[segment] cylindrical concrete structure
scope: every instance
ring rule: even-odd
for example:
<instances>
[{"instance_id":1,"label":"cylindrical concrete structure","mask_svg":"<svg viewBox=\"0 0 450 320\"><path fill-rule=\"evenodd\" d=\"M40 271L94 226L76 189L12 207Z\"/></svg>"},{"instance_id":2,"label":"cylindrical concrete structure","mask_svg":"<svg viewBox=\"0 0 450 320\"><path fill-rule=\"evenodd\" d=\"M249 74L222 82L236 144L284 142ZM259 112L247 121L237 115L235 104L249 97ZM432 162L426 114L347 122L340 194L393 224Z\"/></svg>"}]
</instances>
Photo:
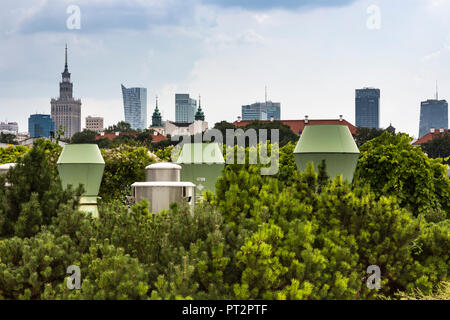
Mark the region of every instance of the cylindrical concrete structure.
<instances>
[{"instance_id":1,"label":"cylindrical concrete structure","mask_svg":"<svg viewBox=\"0 0 450 320\"><path fill-rule=\"evenodd\" d=\"M163 181L178 182L180 181L181 173L181 166L173 163L164 162L162 163L158 163L150 165L146 167L146 181L149 182Z\"/></svg>"}]
</instances>

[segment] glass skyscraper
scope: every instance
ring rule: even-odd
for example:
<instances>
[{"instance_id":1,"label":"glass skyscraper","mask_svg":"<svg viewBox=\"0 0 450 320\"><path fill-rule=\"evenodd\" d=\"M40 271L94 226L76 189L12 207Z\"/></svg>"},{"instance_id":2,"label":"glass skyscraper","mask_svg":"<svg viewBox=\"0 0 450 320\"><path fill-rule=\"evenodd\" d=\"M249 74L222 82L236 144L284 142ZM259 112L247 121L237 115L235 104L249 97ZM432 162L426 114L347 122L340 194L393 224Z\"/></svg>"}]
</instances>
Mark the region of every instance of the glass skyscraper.
<instances>
[{"instance_id":1,"label":"glass skyscraper","mask_svg":"<svg viewBox=\"0 0 450 320\"><path fill-rule=\"evenodd\" d=\"M379 128L379 124L380 116L379 117L380 110L379 106L380 102L380 89L369 88L365 88L356 90L355 107L355 111L356 127Z\"/></svg>"},{"instance_id":2,"label":"glass skyscraper","mask_svg":"<svg viewBox=\"0 0 450 320\"><path fill-rule=\"evenodd\" d=\"M190 98L189 94L175 94L175 121L182 123L190 123L194 122L197 108L197 100Z\"/></svg>"},{"instance_id":3,"label":"glass skyscraper","mask_svg":"<svg viewBox=\"0 0 450 320\"><path fill-rule=\"evenodd\" d=\"M127 88L121 84L122 89L123 101L124 105L125 121L130 124L132 129L141 129L143 130L147 128L147 88Z\"/></svg>"},{"instance_id":4,"label":"glass skyscraper","mask_svg":"<svg viewBox=\"0 0 450 320\"><path fill-rule=\"evenodd\" d=\"M269 101L265 102L259 102L249 105L242 105L242 120L270 120L272 116L276 120L281 120L281 104L276 102Z\"/></svg>"},{"instance_id":5,"label":"glass skyscraper","mask_svg":"<svg viewBox=\"0 0 450 320\"><path fill-rule=\"evenodd\" d=\"M448 129L448 104L446 100L439 100L428 100L421 103L420 115L419 134L419 138L423 137L423 136L429 132L431 128L438 129Z\"/></svg>"},{"instance_id":6,"label":"glass skyscraper","mask_svg":"<svg viewBox=\"0 0 450 320\"><path fill-rule=\"evenodd\" d=\"M31 138L38 138L42 137L49 138L51 137L51 132L55 132L55 127L54 122L50 115L44 114L34 114L29 117L28 122L28 129Z\"/></svg>"}]
</instances>

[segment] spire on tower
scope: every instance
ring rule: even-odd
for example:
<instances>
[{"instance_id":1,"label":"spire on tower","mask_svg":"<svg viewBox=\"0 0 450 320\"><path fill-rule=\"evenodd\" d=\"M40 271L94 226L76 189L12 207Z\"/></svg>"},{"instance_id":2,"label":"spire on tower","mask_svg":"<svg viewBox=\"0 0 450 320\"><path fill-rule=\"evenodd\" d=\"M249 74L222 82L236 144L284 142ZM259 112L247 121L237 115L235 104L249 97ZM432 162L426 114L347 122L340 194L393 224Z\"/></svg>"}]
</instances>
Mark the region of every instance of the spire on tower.
<instances>
[{"instance_id":1,"label":"spire on tower","mask_svg":"<svg viewBox=\"0 0 450 320\"><path fill-rule=\"evenodd\" d=\"M436 79L436 100L440 100L437 98L439 97L438 94L438 82Z\"/></svg>"},{"instance_id":2,"label":"spire on tower","mask_svg":"<svg viewBox=\"0 0 450 320\"><path fill-rule=\"evenodd\" d=\"M204 113L201 107L201 97L199 94L199 106L196 113L194 118L196 119L194 120L199 120L204 121L205 119Z\"/></svg>"},{"instance_id":3,"label":"spire on tower","mask_svg":"<svg viewBox=\"0 0 450 320\"><path fill-rule=\"evenodd\" d=\"M265 102L267 105L267 86L265 86Z\"/></svg>"},{"instance_id":4,"label":"spire on tower","mask_svg":"<svg viewBox=\"0 0 450 320\"><path fill-rule=\"evenodd\" d=\"M63 71L68 72L68 57L67 48L67 44L66 42L65 49L65 70Z\"/></svg>"}]
</instances>

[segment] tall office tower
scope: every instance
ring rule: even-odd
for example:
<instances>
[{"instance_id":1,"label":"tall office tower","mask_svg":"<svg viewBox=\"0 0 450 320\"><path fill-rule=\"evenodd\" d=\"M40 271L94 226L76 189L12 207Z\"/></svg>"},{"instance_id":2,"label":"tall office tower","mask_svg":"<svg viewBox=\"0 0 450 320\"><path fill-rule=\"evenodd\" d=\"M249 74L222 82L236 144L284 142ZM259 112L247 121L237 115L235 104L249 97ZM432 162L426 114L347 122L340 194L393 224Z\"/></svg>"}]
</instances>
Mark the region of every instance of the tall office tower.
<instances>
[{"instance_id":1,"label":"tall office tower","mask_svg":"<svg viewBox=\"0 0 450 320\"><path fill-rule=\"evenodd\" d=\"M175 94L175 121L178 123L190 123L194 122L195 118L195 114L197 109L197 103L195 99L190 98L189 94Z\"/></svg>"},{"instance_id":2,"label":"tall office tower","mask_svg":"<svg viewBox=\"0 0 450 320\"><path fill-rule=\"evenodd\" d=\"M95 117L89 116L85 118L86 124L86 129L89 130L97 132L102 132L104 129L104 118L102 117Z\"/></svg>"},{"instance_id":3,"label":"tall office tower","mask_svg":"<svg viewBox=\"0 0 450 320\"><path fill-rule=\"evenodd\" d=\"M73 99L73 85L70 80L71 75L68 70L67 53L67 46L66 44L65 53L65 68L62 74L62 82L60 82L60 95L58 99L51 99L51 116L55 124L55 131L62 127L64 131L63 138L71 138L76 133L81 131L81 99Z\"/></svg>"},{"instance_id":4,"label":"tall office tower","mask_svg":"<svg viewBox=\"0 0 450 320\"><path fill-rule=\"evenodd\" d=\"M158 97L156 97L156 107L152 116L152 127L162 127L162 117L160 112L158 108Z\"/></svg>"},{"instance_id":5,"label":"tall office tower","mask_svg":"<svg viewBox=\"0 0 450 320\"><path fill-rule=\"evenodd\" d=\"M419 138L423 137L426 134L433 128L438 130L441 129L448 129L448 104L446 100L439 100L437 94L435 99L428 100L421 103L420 115L419 134Z\"/></svg>"},{"instance_id":6,"label":"tall office tower","mask_svg":"<svg viewBox=\"0 0 450 320\"><path fill-rule=\"evenodd\" d=\"M249 105L242 105L242 120L269 120L273 117L274 120L281 120L281 104L276 102L269 101L265 102L259 102Z\"/></svg>"},{"instance_id":7,"label":"tall office tower","mask_svg":"<svg viewBox=\"0 0 450 320\"><path fill-rule=\"evenodd\" d=\"M50 115L44 114L34 114L29 117L28 122L28 130L30 134L30 138L39 138L41 137L50 138L52 134L55 130L54 122Z\"/></svg>"},{"instance_id":8,"label":"tall office tower","mask_svg":"<svg viewBox=\"0 0 450 320\"><path fill-rule=\"evenodd\" d=\"M380 89L370 88L365 88L356 90L355 107L355 111L356 127L379 128L379 124L380 116L379 118L380 110L379 106L380 104Z\"/></svg>"},{"instance_id":9,"label":"tall office tower","mask_svg":"<svg viewBox=\"0 0 450 320\"><path fill-rule=\"evenodd\" d=\"M122 89L123 101L124 105L125 121L130 124L132 129L141 129L143 130L147 128L147 88L127 88L121 84Z\"/></svg>"}]
</instances>

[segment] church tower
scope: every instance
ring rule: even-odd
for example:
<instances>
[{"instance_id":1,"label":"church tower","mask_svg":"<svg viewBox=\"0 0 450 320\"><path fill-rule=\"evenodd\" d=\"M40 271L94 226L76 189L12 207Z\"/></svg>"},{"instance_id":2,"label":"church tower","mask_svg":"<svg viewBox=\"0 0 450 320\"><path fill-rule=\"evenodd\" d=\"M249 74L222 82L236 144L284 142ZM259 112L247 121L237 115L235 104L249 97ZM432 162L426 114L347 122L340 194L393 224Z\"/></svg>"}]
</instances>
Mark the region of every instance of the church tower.
<instances>
[{"instance_id":1,"label":"church tower","mask_svg":"<svg viewBox=\"0 0 450 320\"><path fill-rule=\"evenodd\" d=\"M199 95L199 106L195 115L195 118L196 122L198 120L204 121L205 120L205 116L203 111L201 107L201 98Z\"/></svg>"},{"instance_id":2,"label":"church tower","mask_svg":"<svg viewBox=\"0 0 450 320\"><path fill-rule=\"evenodd\" d=\"M69 139L76 133L81 131L81 99L73 99L73 84L71 81L71 75L68 69L68 59L67 44L65 50L65 65L64 70L62 73L62 80L60 83L59 98L55 99L56 98L51 99L51 116L55 124L55 131L61 128L64 132L63 138Z\"/></svg>"},{"instance_id":3,"label":"church tower","mask_svg":"<svg viewBox=\"0 0 450 320\"><path fill-rule=\"evenodd\" d=\"M158 98L156 95L156 107L152 116L152 127L162 127L162 117L158 108Z\"/></svg>"}]
</instances>

